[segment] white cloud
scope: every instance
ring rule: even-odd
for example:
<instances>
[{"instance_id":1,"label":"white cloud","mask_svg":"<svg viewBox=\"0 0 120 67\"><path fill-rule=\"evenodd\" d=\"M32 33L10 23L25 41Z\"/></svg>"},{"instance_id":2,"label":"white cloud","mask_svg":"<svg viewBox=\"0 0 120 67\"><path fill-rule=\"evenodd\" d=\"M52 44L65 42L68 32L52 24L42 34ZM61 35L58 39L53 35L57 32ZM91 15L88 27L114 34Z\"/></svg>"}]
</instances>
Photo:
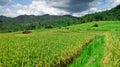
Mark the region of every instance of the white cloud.
<instances>
[{"instance_id":1,"label":"white cloud","mask_svg":"<svg viewBox=\"0 0 120 67\"><path fill-rule=\"evenodd\" d=\"M1 12L0 10L0 13L4 12L4 13L0 15L3 15L8 16L15 17L19 15L25 15L23 14L32 15L30 14L37 15L47 14L54 15L60 15L69 14L69 13L63 10L62 10L55 8L52 7L47 5L48 4L44 1L32 1L32 4L30 5L26 5L28 6L19 4L12 5L11 9L7 8L3 9L2 7L3 11ZM9 10L8 11L8 9L9 9Z\"/></svg>"},{"instance_id":2,"label":"white cloud","mask_svg":"<svg viewBox=\"0 0 120 67\"><path fill-rule=\"evenodd\" d=\"M62 13L64 14L68 12L66 12L62 10L59 10L59 9L55 8L54 7L48 6L48 4L45 1L39 1L37 2L37 1L33 1L32 4L29 6L28 7L30 12L35 12L39 14L43 13L43 14L53 14L53 15L62 14ZM42 12L40 13L40 12Z\"/></svg>"},{"instance_id":3,"label":"white cloud","mask_svg":"<svg viewBox=\"0 0 120 67\"><path fill-rule=\"evenodd\" d=\"M111 0L112 5L115 6L119 4L120 4L120 0Z\"/></svg>"},{"instance_id":4,"label":"white cloud","mask_svg":"<svg viewBox=\"0 0 120 67\"><path fill-rule=\"evenodd\" d=\"M70 0L61 0L63 1L59 0L33 0L31 1L40 2L40 1L43 2L47 3L48 6L52 6L61 7L59 6L63 7L67 7L68 5L66 4L70 2Z\"/></svg>"}]
</instances>

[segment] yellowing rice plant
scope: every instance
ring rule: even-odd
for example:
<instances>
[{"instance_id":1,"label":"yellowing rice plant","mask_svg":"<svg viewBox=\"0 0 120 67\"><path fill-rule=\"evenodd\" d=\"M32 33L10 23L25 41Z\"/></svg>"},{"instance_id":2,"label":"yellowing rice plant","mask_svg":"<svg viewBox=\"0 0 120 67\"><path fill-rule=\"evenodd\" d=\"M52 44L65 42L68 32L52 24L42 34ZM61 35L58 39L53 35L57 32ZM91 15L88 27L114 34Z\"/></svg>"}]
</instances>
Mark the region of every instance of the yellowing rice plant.
<instances>
[{"instance_id":1,"label":"yellowing rice plant","mask_svg":"<svg viewBox=\"0 0 120 67\"><path fill-rule=\"evenodd\" d=\"M106 47L105 54L105 58L103 60L103 64L102 65L106 67L120 67L120 32L112 31L113 32L108 32L106 35L106 45L105 49Z\"/></svg>"},{"instance_id":2,"label":"yellowing rice plant","mask_svg":"<svg viewBox=\"0 0 120 67\"><path fill-rule=\"evenodd\" d=\"M33 66L40 67L53 67L62 63L66 64L65 63L71 58L75 56L81 49L83 44L84 44L90 41L89 40L93 39L96 35L91 32L74 32L66 31L66 33L61 31L62 32L52 31L48 31L44 32L38 33L33 33L28 35L18 34L10 33L12 34L1 34L0 37L0 66L5 67L35 67Z\"/></svg>"}]
</instances>

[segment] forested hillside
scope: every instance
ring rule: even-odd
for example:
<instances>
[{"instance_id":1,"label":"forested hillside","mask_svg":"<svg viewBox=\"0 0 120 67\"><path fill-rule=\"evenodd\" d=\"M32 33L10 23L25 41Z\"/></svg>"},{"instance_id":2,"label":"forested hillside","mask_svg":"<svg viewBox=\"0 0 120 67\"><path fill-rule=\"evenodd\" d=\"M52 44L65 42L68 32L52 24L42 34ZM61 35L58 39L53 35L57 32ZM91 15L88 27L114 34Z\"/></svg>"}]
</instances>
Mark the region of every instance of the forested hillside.
<instances>
[{"instance_id":1,"label":"forested hillside","mask_svg":"<svg viewBox=\"0 0 120 67\"><path fill-rule=\"evenodd\" d=\"M28 15L23 15L13 18L2 16L0 16L0 30L3 32L9 32L23 30L30 30L37 29L48 28L59 27L64 26L68 26L77 22L77 19L75 17L68 15L61 16L47 15L48 14L40 16Z\"/></svg>"},{"instance_id":2,"label":"forested hillside","mask_svg":"<svg viewBox=\"0 0 120 67\"><path fill-rule=\"evenodd\" d=\"M79 22L84 23L94 21L113 21L120 20L120 5L116 6L117 7L110 9L112 10L107 10L102 12L98 12L93 14L89 14L79 18Z\"/></svg>"}]
</instances>

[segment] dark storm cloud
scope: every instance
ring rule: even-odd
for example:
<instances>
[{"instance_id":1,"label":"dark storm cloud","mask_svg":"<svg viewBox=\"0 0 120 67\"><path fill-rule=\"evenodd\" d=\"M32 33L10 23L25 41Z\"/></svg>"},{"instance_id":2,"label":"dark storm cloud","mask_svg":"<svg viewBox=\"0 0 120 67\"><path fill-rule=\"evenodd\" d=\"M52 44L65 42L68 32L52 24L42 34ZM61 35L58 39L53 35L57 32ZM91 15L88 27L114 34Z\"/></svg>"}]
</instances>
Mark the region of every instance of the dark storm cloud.
<instances>
[{"instance_id":1,"label":"dark storm cloud","mask_svg":"<svg viewBox=\"0 0 120 67\"><path fill-rule=\"evenodd\" d=\"M92 7L93 6L89 4L96 1L97 2L99 1L97 0L43 0L47 2L47 4L53 7L64 10L71 13L75 13L84 11ZM36 1L41 1L39 0L33 0Z\"/></svg>"},{"instance_id":2,"label":"dark storm cloud","mask_svg":"<svg viewBox=\"0 0 120 67\"><path fill-rule=\"evenodd\" d=\"M57 8L62 9L67 11L71 13L75 13L84 11L90 8L91 7L90 3L96 0L71 0L66 4L69 6L65 7L61 6L63 7L60 6L55 8Z\"/></svg>"},{"instance_id":3,"label":"dark storm cloud","mask_svg":"<svg viewBox=\"0 0 120 67\"><path fill-rule=\"evenodd\" d=\"M4 6L5 5L12 0L0 0L0 6Z\"/></svg>"}]
</instances>

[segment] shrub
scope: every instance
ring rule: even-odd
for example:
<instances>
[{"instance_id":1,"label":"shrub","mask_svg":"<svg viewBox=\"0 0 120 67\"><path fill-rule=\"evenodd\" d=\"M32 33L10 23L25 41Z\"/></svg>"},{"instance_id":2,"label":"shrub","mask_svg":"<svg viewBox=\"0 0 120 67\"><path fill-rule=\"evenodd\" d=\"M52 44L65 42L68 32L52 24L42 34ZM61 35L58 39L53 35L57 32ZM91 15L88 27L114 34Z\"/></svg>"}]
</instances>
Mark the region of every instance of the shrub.
<instances>
[{"instance_id":1,"label":"shrub","mask_svg":"<svg viewBox=\"0 0 120 67\"><path fill-rule=\"evenodd\" d=\"M94 24L93 27L98 27L98 24Z\"/></svg>"},{"instance_id":2,"label":"shrub","mask_svg":"<svg viewBox=\"0 0 120 67\"><path fill-rule=\"evenodd\" d=\"M31 31L27 30L26 30L21 33L26 34L33 33Z\"/></svg>"},{"instance_id":3,"label":"shrub","mask_svg":"<svg viewBox=\"0 0 120 67\"><path fill-rule=\"evenodd\" d=\"M48 29L53 28L53 25L46 25L45 28Z\"/></svg>"},{"instance_id":4,"label":"shrub","mask_svg":"<svg viewBox=\"0 0 120 67\"><path fill-rule=\"evenodd\" d=\"M8 30L8 32L13 32L10 30Z\"/></svg>"},{"instance_id":5,"label":"shrub","mask_svg":"<svg viewBox=\"0 0 120 67\"><path fill-rule=\"evenodd\" d=\"M68 30L69 30L69 28L65 28Z\"/></svg>"}]
</instances>

